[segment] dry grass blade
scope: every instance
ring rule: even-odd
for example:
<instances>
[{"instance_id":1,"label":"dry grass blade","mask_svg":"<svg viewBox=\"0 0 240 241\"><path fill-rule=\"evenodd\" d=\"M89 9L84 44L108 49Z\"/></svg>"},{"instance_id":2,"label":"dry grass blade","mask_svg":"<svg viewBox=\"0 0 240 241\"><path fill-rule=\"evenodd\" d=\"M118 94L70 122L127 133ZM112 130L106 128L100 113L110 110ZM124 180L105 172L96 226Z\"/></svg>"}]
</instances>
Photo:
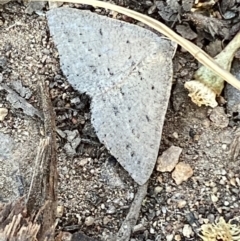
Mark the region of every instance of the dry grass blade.
<instances>
[{"instance_id":1,"label":"dry grass blade","mask_svg":"<svg viewBox=\"0 0 240 241\"><path fill-rule=\"evenodd\" d=\"M202 64L210 69L219 76L225 80L230 84L236 88L240 90L240 82L232 74L225 70L221 67L208 55L202 50L198 47L189 41L183 38L177 34L169 28L160 22L154 19L129 9L108 3L94 0L66 0L63 2L77 3L91 5L95 7L100 7L112 10L128 16L142 22L147 25L161 33L184 48L198 60ZM52 2L58 2L62 0L49 0ZM38 1L34 0L32 1Z\"/></svg>"}]
</instances>

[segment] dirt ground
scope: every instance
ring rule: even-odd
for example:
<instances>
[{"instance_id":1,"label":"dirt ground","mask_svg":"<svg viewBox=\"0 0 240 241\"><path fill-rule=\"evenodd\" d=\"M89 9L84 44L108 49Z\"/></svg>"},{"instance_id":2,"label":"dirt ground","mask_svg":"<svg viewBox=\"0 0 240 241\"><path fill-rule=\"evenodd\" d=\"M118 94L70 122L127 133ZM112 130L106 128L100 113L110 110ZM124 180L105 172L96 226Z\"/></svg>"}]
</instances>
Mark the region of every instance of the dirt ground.
<instances>
[{"instance_id":1,"label":"dirt ground","mask_svg":"<svg viewBox=\"0 0 240 241\"><path fill-rule=\"evenodd\" d=\"M32 91L32 95L26 100L38 109L38 95L37 82L43 79L49 85L52 102L56 115L58 162L57 166L58 176L58 224L55 232L65 231L70 233L81 232L98 240L109 240L110 236L117 233L128 212L137 190L138 186L98 140L90 121L90 99L85 95L81 95L70 86L60 70L58 54L48 30L45 13L49 6L27 15L25 5L20 2L10 2L0 7L0 29L1 33L0 54L0 73L3 83L11 86L14 81L18 80ZM237 130L239 123L238 112L232 110L224 101L220 99L220 105L214 109L206 107L199 107L192 103L184 86L185 82L192 79L193 74L199 65L192 56L179 46L173 61L174 71L172 93L166 117L159 152L159 156L172 145L183 148L179 160L189 164L193 170L193 176L178 186L173 179L171 173L154 171L149 181L147 194L143 201L138 222L131 236L131 241L189 240L202 240L197 235L202 224L216 221L222 216L227 221L240 215L239 201L240 173L240 158L233 159L230 153L230 145L237 135ZM164 5L175 21L170 20L150 1L140 1L120 0L115 3L143 13L160 20L175 30L179 30L185 22L197 36L192 41L214 56L219 50L218 41L222 41L227 35L226 42L233 37L233 28L238 22L232 19L221 22L229 35L216 34L217 27L210 31L205 27L204 23L195 25L187 18L183 19L188 14L187 7L191 1L182 1L182 11L176 12L169 1ZM30 117L26 118L19 109L12 107L6 96L6 91L0 90L0 107L8 109L8 114L0 124L0 132L12 136L16 141L28 143L28 139L35 130L31 130L28 123ZM230 6L221 5L222 10L239 14L239 4L234 1L228 1ZM74 7L92 10L104 15L113 16L111 11L97 9L87 6L69 4ZM0 196L0 200L7 202L22 194L15 191L13 195ZM212 10L201 9L202 12L217 12L218 6L207 6ZM119 15L119 19L134 23L135 21L127 17ZM30 180L24 180L23 185L28 189ZM229 97L226 90L222 96L227 101ZM160 6L164 1L157 1ZM185 38L189 33L185 31ZM27 164L31 166L29 159ZM34 150L34 145L30 146Z\"/></svg>"}]
</instances>

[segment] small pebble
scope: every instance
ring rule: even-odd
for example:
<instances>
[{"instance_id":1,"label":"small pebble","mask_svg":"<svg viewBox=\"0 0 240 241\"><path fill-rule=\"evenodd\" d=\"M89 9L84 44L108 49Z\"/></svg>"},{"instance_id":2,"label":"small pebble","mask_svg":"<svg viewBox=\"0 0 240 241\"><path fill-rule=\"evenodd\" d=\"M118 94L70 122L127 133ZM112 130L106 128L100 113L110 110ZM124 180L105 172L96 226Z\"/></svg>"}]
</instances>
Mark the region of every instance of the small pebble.
<instances>
[{"instance_id":1,"label":"small pebble","mask_svg":"<svg viewBox=\"0 0 240 241\"><path fill-rule=\"evenodd\" d=\"M199 141L200 137L201 136L197 134L195 135L194 136L193 140L195 141Z\"/></svg>"},{"instance_id":2,"label":"small pebble","mask_svg":"<svg viewBox=\"0 0 240 241\"><path fill-rule=\"evenodd\" d=\"M230 181L230 183L231 185L236 187L236 182L235 178L231 178Z\"/></svg>"},{"instance_id":3,"label":"small pebble","mask_svg":"<svg viewBox=\"0 0 240 241\"><path fill-rule=\"evenodd\" d=\"M236 182L238 185L239 187L240 185L240 180L237 176L236 178Z\"/></svg>"},{"instance_id":4,"label":"small pebble","mask_svg":"<svg viewBox=\"0 0 240 241\"><path fill-rule=\"evenodd\" d=\"M215 187L216 186L216 182L215 184L212 180L210 183L210 187Z\"/></svg>"},{"instance_id":5,"label":"small pebble","mask_svg":"<svg viewBox=\"0 0 240 241\"><path fill-rule=\"evenodd\" d=\"M65 100L67 96L67 94L65 93L62 94L62 99Z\"/></svg>"},{"instance_id":6,"label":"small pebble","mask_svg":"<svg viewBox=\"0 0 240 241\"><path fill-rule=\"evenodd\" d=\"M210 121L206 119L202 121L202 123L203 127L208 128L209 128L210 124Z\"/></svg>"},{"instance_id":7,"label":"small pebble","mask_svg":"<svg viewBox=\"0 0 240 241\"><path fill-rule=\"evenodd\" d=\"M180 208L182 208L186 206L187 202L185 200L182 200L178 201L177 207Z\"/></svg>"},{"instance_id":8,"label":"small pebble","mask_svg":"<svg viewBox=\"0 0 240 241\"><path fill-rule=\"evenodd\" d=\"M221 172L221 174L225 176L227 173L225 169L224 168Z\"/></svg>"},{"instance_id":9,"label":"small pebble","mask_svg":"<svg viewBox=\"0 0 240 241\"><path fill-rule=\"evenodd\" d=\"M158 186L154 188L154 193L156 194L160 193L163 189L161 186Z\"/></svg>"},{"instance_id":10,"label":"small pebble","mask_svg":"<svg viewBox=\"0 0 240 241\"><path fill-rule=\"evenodd\" d=\"M114 214L116 212L116 208L115 207L111 205L108 209L107 212L109 214Z\"/></svg>"},{"instance_id":11,"label":"small pebble","mask_svg":"<svg viewBox=\"0 0 240 241\"><path fill-rule=\"evenodd\" d=\"M176 139L178 139L178 137L179 137L177 132L173 132L172 136Z\"/></svg>"},{"instance_id":12,"label":"small pebble","mask_svg":"<svg viewBox=\"0 0 240 241\"><path fill-rule=\"evenodd\" d=\"M167 209L164 205L161 209L163 214L166 214L167 213Z\"/></svg>"},{"instance_id":13,"label":"small pebble","mask_svg":"<svg viewBox=\"0 0 240 241\"><path fill-rule=\"evenodd\" d=\"M112 220L106 216L106 217L103 218L103 224L105 225L107 224Z\"/></svg>"},{"instance_id":14,"label":"small pebble","mask_svg":"<svg viewBox=\"0 0 240 241\"><path fill-rule=\"evenodd\" d=\"M93 225L95 220L94 217L90 216L85 219L85 224L86 226L90 226Z\"/></svg>"},{"instance_id":15,"label":"small pebble","mask_svg":"<svg viewBox=\"0 0 240 241\"><path fill-rule=\"evenodd\" d=\"M157 160L157 165L156 167L157 171L162 172L171 172L177 164L179 160L179 157L182 151L182 148L176 146L172 146L165 151L162 154Z\"/></svg>"},{"instance_id":16,"label":"small pebble","mask_svg":"<svg viewBox=\"0 0 240 241\"><path fill-rule=\"evenodd\" d=\"M217 107L213 109L209 117L212 122L216 127L225 128L227 127L229 123L229 119L225 112L225 109L223 107L217 106Z\"/></svg>"},{"instance_id":17,"label":"small pebble","mask_svg":"<svg viewBox=\"0 0 240 241\"><path fill-rule=\"evenodd\" d=\"M146 229L145 226L141 223L138 224L133 227L133 233L141 231L141 232L145 230Z\"/></svg>"},{"instance_id":18,"label":"small pebble","mask_svg":"<svg viewBox=\"0 0 240 241\"><path fill-rule=\"evenodd\" d=\"M155 230L151 227L149 232L152 234L156 233L155 232Z\"/></svg>"},{"instance_id":19,"label":"small pebble","mask_svg":"<svg viewBox=\"0 0 240 241\"><path fill-rule=\"evenodd\" d=\"M173 234L168 234L166 237L166 241L172 241L174 236Z\"/></svg>"},{"instance_id":20,"label":"small pebble","mask_svg":"<svg viewBox=\"0 0 240 241\"><path fill-rule=\"evenodd\" d=\"M63 216L64 210L64 206L57 206L56 215L57 218L59 218Z\"/></svg>"},{"instance_id":21,"label":"small pebble","mask_svg":"<svg viewBox=\"0 0 240 241\"><path fill-rule=\"evenodd\" d=\"M183 228L182 232L185 237L190 238L190 237L193 232L191 226L187 224L185 224Z\"/></svg>"},{"instance_id":22,"label":"small pebble","mask_svg":"<svg viewBox=\"0 0 240 241\"><path fill-rule=\"evenodd\" d=\"M8 109L4 108L0 108L0 121L3 121L7 115L8 113Z\"/></svg>"},{"instance_id":23,"label":"small pebble","mask_svg":"<svg viewBox=\"0 0 240 241\"><path fill-rule=\"evenodd\" d=\"M229 206L229 202L228 201L224 201L224 206Z\"/></svg>"},{"instance_id":24,"label":"small pebble","mask_svg":"<svg viewBox=\"0 0 240 241\"><path fill-rule=\"evenodd\" d=\"M161 177L160 174L157 178L157 182L162 183L163 181L162 175Z\"/></svg>"},{"instance_id":25,"label":"small pebble","mask_svg":"<svg viewBox=\"0 0 240 241\"><path fill-rule=\"evenodd\" d=\"M80 101L79 97L76 97L70 100L71 104L75 104L76 105L80 103Z\"/></svg>"},{"instance_id":26,"label":"small pebble","mask_svg":"<svg viewBox=\"0 0 240 241\"><path fill-rule=\"evenodd\" d=\"M213 187L212 191L213 193L217 193L218 189L217 187Z\"/></svg>"},{"instance_id":27,"label":"small pebble","mask_svg":"<svg viewBox=\"0 0 240 241\"><path fill-rule=\"evenodd\" d=\"M215 203L218 201L218 197L216 195L212 194L211 197L212 202Z\"/></svg>"},{"instance_id":28,"label":"small pebble","mask_svg":"<svg viewBox=\"0 0 240 241\"><path fill-rule=\"evenodd\" d=\"M174 236L174 240L177 241L181 241L181 236L178 234Z\"/></svg>"},{"instance_id":29,"label":"small pebble","mask_svg":"<svg viewBox=\"0 0 240 241\"><path fill-rule=\"evenodd\" d=\"M227 145L225 144L223 144L222 147L223 150L226 150L227 149Z\"/></svg>"},{"instance_id":30,"label":"small pebble","mask_svg":"<svg viewBox=\"0 0 240 241\"><path fill-rule=\"evenodd\" d=\"M81 166L85 166L89 161L90 163L91 158L83 158L85 159L81 159L79 162L80 167Z\"/></svg>"},{"instance_id":31,"label":"small pebble","mask_svg":"<svg viewBox=\"0 0 240 241\"><path fill-rule=\"evenodd\" d=\"M172 174L172 177L175 181L177 185L180 185L183 181L187 181L193 174L193 171L190 165L186 163L182 162L181 162L176 165L175 169Z\"/></svg>"},{"instance_id":32,"label":"small pebble","mask_svg":"<svg viewBox=\"0 0 240 241\"><path fill-rule=\"evenodd\" d=\"M210 223L214 223L215 219L215 216L213 214L209 214L207 217L207 218L209 222Z\"/></svg>"}]
</instances>

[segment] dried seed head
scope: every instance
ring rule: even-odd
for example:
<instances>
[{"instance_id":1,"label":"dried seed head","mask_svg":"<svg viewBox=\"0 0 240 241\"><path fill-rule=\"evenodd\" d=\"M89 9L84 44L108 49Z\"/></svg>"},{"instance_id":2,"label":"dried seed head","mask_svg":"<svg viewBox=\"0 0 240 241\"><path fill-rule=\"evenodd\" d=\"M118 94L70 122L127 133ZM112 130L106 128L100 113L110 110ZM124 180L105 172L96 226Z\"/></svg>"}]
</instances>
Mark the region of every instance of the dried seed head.
<instances>
[{"instance_id":1,"label":"dried seed head","mask_svg":"<svg viewBox=\"0 0 240 241\"><path fill-rule=\"evenodd\" d=\"M189 81L184 84L185 88L188 89L189 93L188 96L192 98L190 99L196 104L199 106L204 105L209 106L213 108L217 106L218 105L215 99L216 98L216 94L210 89L202 83L198 81L192 80L194 81Z\"/></svg>"},{"instance_id":2,"label":"dried seed head","mask_svg":"<svg viewBox=\"0 0 240 241\"><path fill-rule=\"evenodd\" d=\"M215 224L205 224L201 226L202 234L203 235L199 235L202 239L204 241L214 241L218 240L227 241L235 241L240 240L240 229L239 225L233 223L238 220L235 218L231 220L230 219L228 223L227 224L223 217L220 217L219 221Z\"/></svg>"}]
</instances>

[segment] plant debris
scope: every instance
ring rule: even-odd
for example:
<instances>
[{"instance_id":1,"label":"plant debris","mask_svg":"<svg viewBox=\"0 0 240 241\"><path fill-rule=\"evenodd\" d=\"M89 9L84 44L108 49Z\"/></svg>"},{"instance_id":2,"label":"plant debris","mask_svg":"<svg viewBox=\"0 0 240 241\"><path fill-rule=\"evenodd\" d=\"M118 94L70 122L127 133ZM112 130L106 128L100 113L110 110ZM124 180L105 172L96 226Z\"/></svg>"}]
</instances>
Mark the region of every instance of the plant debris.
<instances>
[{"instance_id":1,"label":"plant debris","mask_svg":"<svg viewBox=\"0 0 240 241\"><path fill-rule=\"evenodd\" d=\"M202 66L194 73L194 79L196 80L185 82L185 86L189 91L189 95L194 103L199 106L204 105L209 106L213 108L218 105L216 101L216 96L220 96L224 86L224 79L223 79L204 66ZM214 58L217 63L225 70L230 71L232 61L234 57L235 53L240 47L240 33L238 33L231 42L227 45L223 51Z\"/></svg>"},{"instance_id":2,"label":"plant debris","mask_svg":"<svg viewBox=\"0 0 240 241\"><path fill-rule=\"evenodd\" d=\"M223 217L220 217L218 222L217 222L214 224L205 224L201 226L202 233L203 234L199 235L202 239L204 241L216 241L220 240L225 241L239 241L240 239L240 225L236 223L237 221L238 223L237 218L231 219L227 224Z\"/></svg>"}]
</instances>

